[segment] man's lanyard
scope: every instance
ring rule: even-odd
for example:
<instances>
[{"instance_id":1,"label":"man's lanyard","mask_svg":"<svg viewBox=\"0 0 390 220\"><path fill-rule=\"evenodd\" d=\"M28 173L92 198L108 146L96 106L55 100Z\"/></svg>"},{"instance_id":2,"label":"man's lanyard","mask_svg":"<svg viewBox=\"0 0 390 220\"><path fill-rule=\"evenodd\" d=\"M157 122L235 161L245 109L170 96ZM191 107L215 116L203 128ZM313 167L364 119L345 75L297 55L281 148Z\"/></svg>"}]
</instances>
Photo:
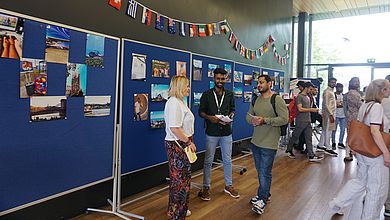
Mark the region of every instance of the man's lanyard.
<instances>
[{"instance_id":1,"label":"man's lanyard","mask_svg":"<svg viewBox=\"0 0 390 220\"><path fill-rule=\"evenodd\" d=\"M219 114L220 114L220 110L224 100L225 92L224 90L221 100L221 101L219 104L217 96L214 90L213 89L214 97L216 102L218 113Z\"/></svg>"}]
</instances>

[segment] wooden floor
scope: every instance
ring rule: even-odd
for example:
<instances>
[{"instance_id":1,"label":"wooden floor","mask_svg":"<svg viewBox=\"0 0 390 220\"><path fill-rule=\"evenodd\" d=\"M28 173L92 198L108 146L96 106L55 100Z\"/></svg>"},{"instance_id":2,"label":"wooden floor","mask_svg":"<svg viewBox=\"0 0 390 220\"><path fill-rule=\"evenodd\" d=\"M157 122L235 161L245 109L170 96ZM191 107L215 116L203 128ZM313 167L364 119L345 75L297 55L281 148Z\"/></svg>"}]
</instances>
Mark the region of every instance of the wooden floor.
<instances>
[{"instance_id":1,"label":"wooden floor","mask_svg":"<svg viewBox=\"0 0 390 220\"><path fill-rule=\"evenodd\" d=\"M197 196L198 190L194 188L191 190L190 209L193 215L187 218L191 220L204 219L208 219L212 220L219 219L239 220L250 219L284 220L327 219L346 219L350 210L346 210L345 216L334 215L328 207L328 203L335 195L337 191L349 178L355 174L356 166L356 160L347 164L343 162L345 151L338 149L339 157L335 157L325 156L325 159L319 163L308 162L307 157L301 154L297 153L297 159L293 160L286 157L284 151L280 150L277 155L274 165L272 186L271 190L272 200L267 206L264 214L260 216L251 211L250 198L255 195L258 185L257 175L251 155L233 162L239 165L247 166L248 171L242 175L237 172L233 172L233 181L234 185L239 191L242 196L238 199L234 199L223 192L224 184L222 168L214 170L212 177L211 201L206 202L201 200ZM168 190L164 191L139 201L123 207L122 210L134 213L145 217L145 219L167 219L165 212L168 198ZM97 213L90 213L87 215L83 215L73 219L77 220L108 220L121 219L114 216ZM122 202L129 201L149 192L149 191L128 198ZM193 178L193 182L202 183L202 176ZM151 190L152 191L164 187L165 185Z\"/></svg>"}]
</instances>

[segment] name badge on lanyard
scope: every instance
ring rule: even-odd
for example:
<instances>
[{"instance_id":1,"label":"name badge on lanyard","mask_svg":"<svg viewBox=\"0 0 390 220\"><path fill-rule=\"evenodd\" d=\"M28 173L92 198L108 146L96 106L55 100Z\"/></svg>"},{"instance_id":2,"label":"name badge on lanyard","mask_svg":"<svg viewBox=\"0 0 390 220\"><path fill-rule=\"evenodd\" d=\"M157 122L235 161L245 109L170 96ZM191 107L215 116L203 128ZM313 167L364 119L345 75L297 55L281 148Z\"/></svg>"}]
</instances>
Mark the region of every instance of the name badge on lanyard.
<instances>
[{"instance_id":1,"label":"name badge on lanyard","mask_svg":"<svg viewBox=\"0 0 390 220\"><path fill-rule=\"evenodd\" d=\"M217 114L221 114L220 110L224 100L225 92L224 90L221 100L221 102L218 102L218 99L216 94L215 91L213 91L215 100L216 102L216 104L218 112Z\"/></svg>"}]
</instances>

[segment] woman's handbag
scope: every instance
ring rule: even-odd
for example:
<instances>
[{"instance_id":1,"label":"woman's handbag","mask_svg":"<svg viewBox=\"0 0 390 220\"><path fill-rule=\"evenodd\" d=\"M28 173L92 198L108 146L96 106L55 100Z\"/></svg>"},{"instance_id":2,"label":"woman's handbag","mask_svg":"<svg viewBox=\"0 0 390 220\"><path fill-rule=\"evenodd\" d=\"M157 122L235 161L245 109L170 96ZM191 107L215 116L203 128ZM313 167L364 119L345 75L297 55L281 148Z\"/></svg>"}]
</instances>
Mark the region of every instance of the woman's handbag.
<instances>
[{"instance_id":1,"label":"woman's handbag","mask_svg":"<svg viewBox=\"0 0 390 220\"><path fill-rule=\"evenodd\" d=\"M362 122L358 120L353 120L350 125L348 131L348 144L351 149L356 152L362 155L373 158L380 156L382 152L375 142L373 138L371 133L370 126L367 126L364 122L367 116L373 105L372 103L367 109L362 120ZM387 148L390 144L390 134L383 132L383 124L384 122L382 118L382 123L380 128L381 134Z\"/></svg>"}]
</instances>

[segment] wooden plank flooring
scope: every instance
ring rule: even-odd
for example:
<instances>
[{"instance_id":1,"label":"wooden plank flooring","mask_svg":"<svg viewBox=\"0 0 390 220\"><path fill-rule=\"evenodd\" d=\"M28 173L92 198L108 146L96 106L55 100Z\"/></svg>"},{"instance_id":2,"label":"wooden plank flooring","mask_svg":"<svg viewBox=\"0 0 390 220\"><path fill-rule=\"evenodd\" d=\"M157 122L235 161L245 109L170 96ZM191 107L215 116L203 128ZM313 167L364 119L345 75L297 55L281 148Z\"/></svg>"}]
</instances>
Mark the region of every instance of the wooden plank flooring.
<instances>
[{"instance_id":1,"label":"wooden plank flooring","mask_svg":"<svg viewBox=\"0 0 390 220\"><path fill-rule=\"evenodd\" d=\"M279 151L276 158L273 171L273 181L271 190L272 198L272 202L268 204L264 214L260 216L251 211L250 199L256 192L258 184L257 175L251 155L236 161L233 163L240 165L247 166L248 171L242 175L237 172L233 172L233 182L235 186L239 191L241 196L239 199L233 199L223 192L224 185L223 172L222 168L214 170L212 174L212 196L211 201L206 202L201 200L197 197L198 190L194 187L191 191L190 208L192 215L188 219L193 220L204 219L208 220L225 219L234 220L255 219L278 220L332 219L339 220L346 219L350 210L346 210L345 216L338 216L333 214L328 207L328 203L335 195L340 188L349 178L355 174L356 166L356 160L347 164L343 162L345 151L338 149L339 157L335 157L325 156L325 159L319 163L308 162L307 157L297 153L297 159L293 160L286 157L283 150ZM168 191L166 190L142 200L128 205L122 208L122 210L131 212L145 217L145 219L167 219L165 212L168 199ZM93 219L102 220L112 220L121 219L116 217L99 213L89 213L89 214L76 217L74 220L89 220ZM123 203L131 200L165 186L164 185L125 199ZM201 183L203 175L192 179L194 182Z\"/></svg>"}]
</instances>

